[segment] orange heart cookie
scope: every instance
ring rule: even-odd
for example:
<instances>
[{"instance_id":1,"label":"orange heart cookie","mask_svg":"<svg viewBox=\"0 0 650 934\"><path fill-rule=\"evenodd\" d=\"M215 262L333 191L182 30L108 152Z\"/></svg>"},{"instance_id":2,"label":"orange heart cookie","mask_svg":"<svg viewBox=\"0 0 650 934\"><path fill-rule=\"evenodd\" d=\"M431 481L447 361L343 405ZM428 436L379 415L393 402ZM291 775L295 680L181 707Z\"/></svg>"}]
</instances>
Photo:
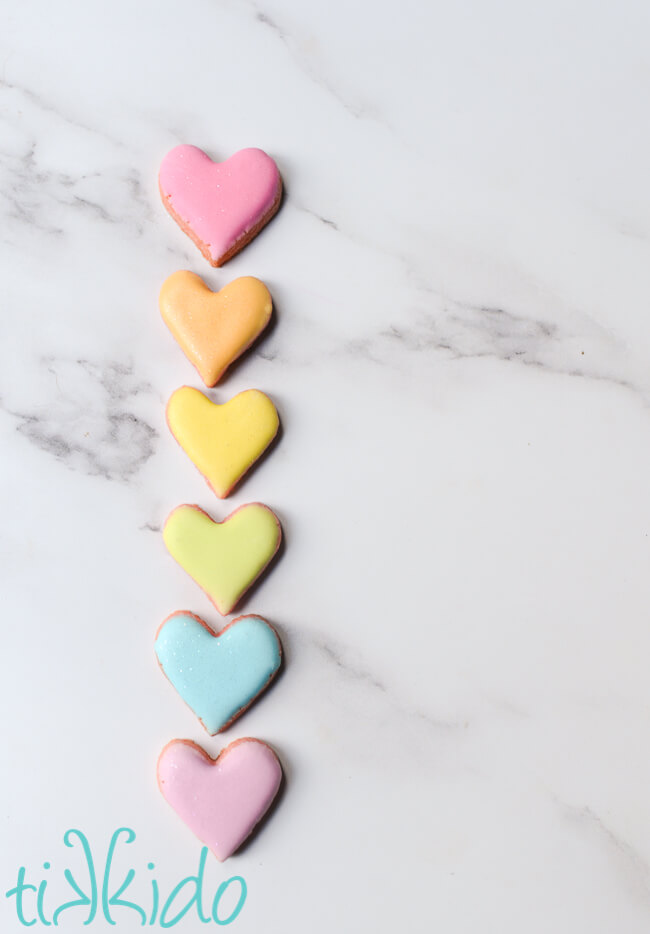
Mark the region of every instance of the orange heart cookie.
<instances>
[{"instance_id":1,"label":"orange heart cookie","mask_svg":"<svg viewBox=\"0 0 650 934\"><path fill-rule=\"evenodd\" d=\"M208 388L216 385L228 367L247 350L269 323L272 311L272 301L269 291L261 281L253 277L243 277L236 279L217 292L211 291L201 277L189 271L182 270L174 273L165 280L160 293L159 304L162 317L188 359L193 364Z\"/></svg>"}]
</instances>

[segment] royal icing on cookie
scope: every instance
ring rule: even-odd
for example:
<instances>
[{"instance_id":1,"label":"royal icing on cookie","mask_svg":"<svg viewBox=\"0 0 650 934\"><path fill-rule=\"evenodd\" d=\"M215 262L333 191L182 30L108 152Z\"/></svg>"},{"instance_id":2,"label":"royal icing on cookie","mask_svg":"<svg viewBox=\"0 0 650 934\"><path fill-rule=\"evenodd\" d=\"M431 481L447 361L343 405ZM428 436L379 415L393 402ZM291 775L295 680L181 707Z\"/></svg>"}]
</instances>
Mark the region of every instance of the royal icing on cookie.
<instances>
[{"instance_id":1,"label":"royal icing on cookie","mask_svg":"<svg viewBox=\"0 0 650 934\"><path fill-rule=\"evenodd\" d=\"M244 594L267 567L277 552L281 541L281 526L275 514L263 504L251 503L240 507L221 522L216 522L196 505L182 505L173 510L166 522L163 531L163 539L170 554L205 592L220 613L225 616L233 610Z\"/></svg>"},{"instance_id":2,"label":"royal icing on cookie","mask_svg":"<svg viewBox=\"0 0 650 934\"><path fill-rule=\"evenodd\" d=\"M274 629L263 619L255 615L240 616L216 635L203 620L191 613L178 612L173 614L161 625L155 640L155 650L161 669L182 698L198 717L208 732L213 735L227 728L268 686L279 669L282 656L280 640Z\"/></svg>"},{"instance_id":3,"label":"royal icing on cookie","mask_svg":"<svg viewBox=\"0 0 650 934\"><path fill-rule=\"evenodd\" d=\"M167 408L167 421L172 434L202 474L218 497L225 498L277 435L279 424L278 414L271 400L262 392L252 389L240 393L222 405L211 402L200 390L185 386L172 393Z\"/></svg>"},{"instance_id":4,"label":"royal icing on cookie","mask_svg":"<svg viewBox=\"0 0 650 934\"><path fill-rule=\"evenodd\" d=\"M268 324L272 311L272 301L269 291L261 281L253 277L243 277L236 279L217 292L212 292L201 277L189 271L183 270L174 273L165 280L161 289L159 303L162 317L183 351L208 387L215 386L226 370L255 340Z\"/></svg>"},{"instance_id":5,"label":"royal icing on cookie","mask_svg":"<svg viewBox=\"0 0 650 934\"><path fill-rule=\"evenodd\" d=\"M195 835L208 846L218 860L223 861L235 852L252 831L270 807L280 787L282 776L282 770L278 757L268 745L257 739L244 738L230 743L214 761L199 745L187 740L174 740L164 748L158 760L157 773L159 787L163 796Z\"/></svg>"},{"instance_id":6,"label":"royal icing on cookie","mask_svg":"<svg viewBox=\"0 0 650 934\"><path fill-rule=\"evenodd\" d=\"M277 211L281 200L282 184L278 169L274 161L260 149L252 148L241 150L222 163L213 162L207 154L197 147L190 145L180 145L171 150L162 161L159 174L159 185L163 203L173 218L194 241L211 265L220 266L233 256L255 236Z\"/></svg>"}]
</instances>

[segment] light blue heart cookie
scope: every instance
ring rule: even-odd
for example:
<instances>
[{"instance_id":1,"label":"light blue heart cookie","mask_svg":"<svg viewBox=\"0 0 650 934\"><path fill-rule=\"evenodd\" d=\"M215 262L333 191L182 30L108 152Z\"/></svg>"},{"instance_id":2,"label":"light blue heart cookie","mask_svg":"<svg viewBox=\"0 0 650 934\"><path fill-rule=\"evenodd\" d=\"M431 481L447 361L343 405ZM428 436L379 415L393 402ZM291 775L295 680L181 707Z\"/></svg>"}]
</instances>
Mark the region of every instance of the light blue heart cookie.
<instances>
[{"instance_id":1,"label":"light blue heart cookie","mask_svg":"<svg viewBox=\"0 0 650 934\"><path fill-rule=\"evenodd\" d=\"M183 699L199 718L208 732L213 735L223 730L246 709L269 684L280 667L282 652L281 643L274 629L262 618L250 615L237 618L216 635L202 619L187 612L173 613L161 626L155 639L155 651L162 670Z\"/></svg>"}]
</instances>

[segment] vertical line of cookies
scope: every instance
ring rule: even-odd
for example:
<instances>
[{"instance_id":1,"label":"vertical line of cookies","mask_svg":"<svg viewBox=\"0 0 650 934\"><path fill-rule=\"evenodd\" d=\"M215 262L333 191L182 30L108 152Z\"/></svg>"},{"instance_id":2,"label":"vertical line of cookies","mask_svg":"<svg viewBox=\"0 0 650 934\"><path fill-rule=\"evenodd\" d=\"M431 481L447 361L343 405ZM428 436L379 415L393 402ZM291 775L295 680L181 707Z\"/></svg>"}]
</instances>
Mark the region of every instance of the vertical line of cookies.
<instances>
[{"instance_id":1,"label":"vertical line of cookies","mask_svg":"<svg viewBox=\"0 0 650 934\"><path fill-rule=\"evenodd\" d=\"M191 611L176 611L164 620L155 635L155 651L161 670L211 737L228 729L270 685L282 664L282 645L276 630L263 618L249 613L231 620L218 631ZM243 843L271 805L283 779L278 755L262 740L244 736L228 744L214 759L199 744L183 739L172 740L161 752L157 768L158 785L166 800L220 861L227 858ZM222 265L250 241L278 210L283 186L275 162L259 149L242 150L223 163L216 163L195 146L178 146L165 156L158 179L164 206L214 267ZM231 614L277 556L282 538L281 522L267 505L252 501L217 519L195 504L182 504L173 510L164 525L163 538L168 552L202 589L222 618ZM183 269L172 274L162 285L159 302L163 320L209 390L222 381L229 367L259 338L272 317L272 299L265 284L252 276L237 278L215 292L195 273ZM219 500L227 498L275 441L281 422L271 398L253 388L218 403L195 387L181 386L169 399L166 414L169 430Z\"/></svg>"}]
</instances>

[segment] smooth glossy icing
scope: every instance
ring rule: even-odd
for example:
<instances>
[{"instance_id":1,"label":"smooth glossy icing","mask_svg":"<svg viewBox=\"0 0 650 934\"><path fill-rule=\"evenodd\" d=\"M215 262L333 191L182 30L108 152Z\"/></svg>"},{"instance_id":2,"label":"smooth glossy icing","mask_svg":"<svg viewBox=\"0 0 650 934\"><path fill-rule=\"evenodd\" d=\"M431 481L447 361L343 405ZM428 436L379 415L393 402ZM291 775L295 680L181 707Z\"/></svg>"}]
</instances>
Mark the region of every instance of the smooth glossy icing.
<instances>
[{"instance_id":1,"label":"smooth glossy icing","mask_svg":"<svg viewBox=\"0 0 650 934\"><path fill-rule=\"evenodd\" d=\"M173 393L167 405L167 422L175 438L206 479L218 497L225 498L270 444L277 433L279 422L277 411L268 396L256 389L243 391L222 405L214 403L198 390L185 385Z\"/></svg>"},{"instance_id":2,"label":"smooth glossy icing","mask_svg":"<svg viewBox=\"0 0 650 934\"><path fill-rule=\"evenodd\" d=\"M162 317L188 359L196 368L205 384L210 387L215 386L225 371L255 340L268 324L272 311L272 299L264 283L253 277L243 277L236 279L217 292L212 292L201 277L187 270L182 270L174 273L164 281L159 298L159 304Z\"/></svg>"},{"instance_id":3,"label":"smooth glossy icing","mask_svg":"<svg viewBox=\"0 0 650 934\"><path fill-rule=\"evenodd\" d=\"M155 651L162 670L183 699L199 718L209 733L213 735L224 729L251 704L256 697L268 686L281 664L281 645L275 630L263 619L254 615L242 616L232 622L216 635L203 620L190 613L179 612L171 615L161 626L155 639Z\"/></svg>"},{"instance_id":4,"label":"smooth glossy icing","mask_svg":"<svg viewBox=\"0 0 650 934\"><path fill-rule=\"evenodd\" d=\"M282 189L280 174L274 161L260 149L252 148L241 150L222 163L213 162L208 155L196 146L180 145L171 150L162 161L159 174L159 186L164 204L186 233L190 235L212 265L219 266L246 244L271 217L278 207Z\"/></svg>"},{"instance_id":5,"label":"smooth glossy icing","mask_svg":"<svg viewBox=\"0 0 650 934\"><path fill-rule=\"evenodd\" d=\"M281 529L279 521L273 512L263 504L251 503L240 507L219 524L196 505L182 505L173 510L166 522L163 531L165 545L172 556L206 593L221 614L226 615L233 610L243 595L266 568L278 550L281 539Z\"/></svg>"},{"instance_id":6,"label":"smooth glossy icing","mask_svg":"<svg viewBox=\"0 0 650 934\"><path fill-rule=\"evenodd\" d=\"M205 843L221 862L237 850L268 810L280 787L283 772L278 757L268 745L256 739L244 738L232 743L223 750L216 760L212 760L200 746L187 740L174 740L164 748L158 760L157 773L159 787L166 800L198 838Z\"/></svg>"}]
</instances>

